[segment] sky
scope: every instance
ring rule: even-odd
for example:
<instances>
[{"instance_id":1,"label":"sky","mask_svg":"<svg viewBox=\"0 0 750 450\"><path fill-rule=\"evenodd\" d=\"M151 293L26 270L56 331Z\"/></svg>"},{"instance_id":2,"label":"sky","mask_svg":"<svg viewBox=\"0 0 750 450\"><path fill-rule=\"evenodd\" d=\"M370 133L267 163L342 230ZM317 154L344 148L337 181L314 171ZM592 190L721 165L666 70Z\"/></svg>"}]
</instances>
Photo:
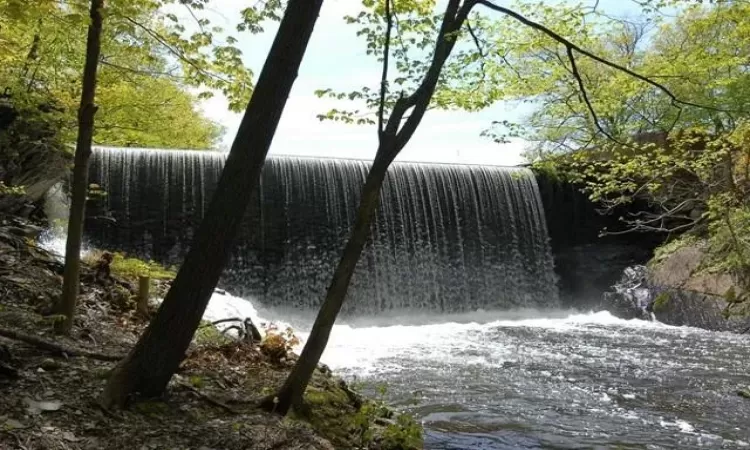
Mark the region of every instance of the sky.
<instances>
[{"instance_id":1,"label":"sky","mask_svg":"<svg viewBox=\"0 0 750 450\"><path fill-rule=\"evenodd\" d=\"M351 125L318 120L316 116L327 111L333 104L330 100L317 98L313 92L318 89L331 88L338 90L356 89L365 86L377 86L382 66L371 56L366 55L364 40L356 36L356 27L344 23L343 16L359 11L360 0L326 0L318 20L293 89L285 109L271 148L270 154L305 155L373 159L377 144L377 133L375 125ZM429 110L413 138L399 156L398 160L466 163L504 165L516 165L524 162L521 153L526 145L521 139L501 145L480 134L496 120L518 120L531 110L512 104L499 104L478 113ZM276 31L276 24L269 24L261 35L252 36L246 33L236 34L247 65L258 75ZM242 116L227 111L227 101L219 94L201 104L204 114L227 128L221 147L225 150L230 146ZM232 31L239 21L239 12L247 2L235 0L214 0L208 10L208 16L214 24ZM625 3L609 0L616 10L627 13L628 7L616 6Z\"/></svg>"}]
</instances>

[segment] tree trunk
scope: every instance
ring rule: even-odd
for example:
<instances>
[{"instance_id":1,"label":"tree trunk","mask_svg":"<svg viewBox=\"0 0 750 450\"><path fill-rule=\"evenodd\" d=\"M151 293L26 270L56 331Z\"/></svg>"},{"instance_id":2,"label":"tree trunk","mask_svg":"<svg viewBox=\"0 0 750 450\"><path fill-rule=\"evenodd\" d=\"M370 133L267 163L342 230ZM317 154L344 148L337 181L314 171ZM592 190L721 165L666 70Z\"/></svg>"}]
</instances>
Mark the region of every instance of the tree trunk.
<instances>
[{"instance_id":1,"label":"tree trunk","mask_svg":"<svg viewBox=\"0 0 750 450\"><path fill-rule=\"evenodd\" d=\"M90 16L91 20L88 30L85 65L84 69L81 100L78 115L79 127L74 160L71 206L67 236L63 287L61 297L57 305L57 313L64 315L64 320L57 322L55 328L58 333L69 334L73 323L79 289L80 255L88 180L88 170L93 134L94 118L97 108L94 103L97 78L97 71L101 48L101 38L104 0L91 0Z\"/></svg>"},{"instance_id":2,"label":"tree trunk","mask_svg":"<svg viewBox=\"0 0 750 450\"><path fill-rule=\"evenodd\" d=\"M325 300L317 316L307 342L294 368L277 394L264 400L262 406L266 409L285 416L291 406L300 409L304 392L326 346L333 326L346 296L352 275L369 236L373 217L378 205L380 192L390 161L377 156L391 152L384 152L379 149L375 160L368 174L362 193L355 224L328 289Z\"/></svg>"},{"instance_id":3,"label":"tree trunk","mask_svg":"<svg viewBox=\"0 0 750 450\"><path fill-rule=\"evenodd\" d=\"M284 416L292 406L300 410L303 405L303 394L326 347L331 331L345 298L354 271L370 232L371 223L378 204L380 190L390 164L409 141L419 125L428 107L435 90L442 69L456 42L452 35L459 31L476 1L467 1L459 8L460 0L448 0L431 64L420 85L412 95L400 97L393 106L387 123L383 129L382 118L383 108L380 109L379 132L380 145L364 186L355 224L335 272L324 302L317 316L305 346L295 366L276 396L264 399L260 406ZM402 125L403 116L410 108L412 112ZM388 64L388 57L383 57L384 66ZM387 74L387 66L382 73ZM381 90L387 85L383 82ZM386 54L389 47L386 42ZM385 96L381 95L382 103Z\"/></svg>"},{"instance_id":4,"label":"tree trunk","mask_svg":"<svg viewBox=\"0 0 750 450\"><path fill-rule=\"evenodd\" d=\"M100 400L104 407L123 406L130 395L136 393L151 397L161 395L183 358L230 254L231 247L252 194L258 185L262 168L283 110L292 87L320 10L323 0L290 0L227 159L219 182L201 226L179 271L156 315L132 351L115 369Z\"/></svg>"},{"instance_id":5,"label":"tree trunk","mask_svg":"<svg viewBox=\"0 0 750 450\"><path fill-rule=\"evenodd\" d=\"M148 306L150 291L150 276L139 276L139 287L137 296L136 311L141 317L145 318L149 318L149 313Z\"/></svg>"}]
</instances>

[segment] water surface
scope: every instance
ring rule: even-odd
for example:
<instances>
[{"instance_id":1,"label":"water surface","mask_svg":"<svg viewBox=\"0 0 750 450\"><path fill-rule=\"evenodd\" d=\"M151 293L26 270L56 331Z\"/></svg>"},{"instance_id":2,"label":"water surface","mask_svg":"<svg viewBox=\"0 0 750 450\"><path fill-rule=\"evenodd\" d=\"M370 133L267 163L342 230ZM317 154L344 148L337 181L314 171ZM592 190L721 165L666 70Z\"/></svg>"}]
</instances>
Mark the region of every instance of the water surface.
<instances>
[{"instance_id":1,"label":"water surface","mask_svg":"<svg viewBox=\"0 0 750 450\"><path fill-rule=\"evenodd\" d=\"M339 372L373 387L387 382L389 400L415 413L424 423L427 432L426 447L432 449L592 448L647 449L674 448L750 448L750 401L737 396L738 388L750 385L750 337L637 321L620 320L607 313L526 312L520 313L480 313L441 319L405 321L407 325L379 326L337 326L323 359Z\"/></svg>"}]
</instances>

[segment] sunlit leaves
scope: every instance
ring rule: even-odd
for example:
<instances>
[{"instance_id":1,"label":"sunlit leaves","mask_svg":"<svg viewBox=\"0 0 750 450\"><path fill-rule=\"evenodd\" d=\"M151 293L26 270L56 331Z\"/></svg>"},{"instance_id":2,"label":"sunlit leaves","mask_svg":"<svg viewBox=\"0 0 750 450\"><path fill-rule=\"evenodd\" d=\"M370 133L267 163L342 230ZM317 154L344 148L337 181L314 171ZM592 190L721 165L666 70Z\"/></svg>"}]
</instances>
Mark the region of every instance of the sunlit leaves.
<instances>
[{"instance_id":1,"label":"sunlit leaves","mask_svg":"<svg viewBox=\"0 0 750 450\"><path fill-rule=\"evenodd\" d=\"M252 91L252 74L245 66L237 38L212 25L205 11L210 0L108 0L105 4L105 23L100 64L99 95L100 113L96 117L107 127L97 128L96 142L123 142L144 146L144 142L169 145L170 127L183 128L189 125L194 127L181 135L196 137L192 140L175 142L171 145L206 147L215 143L218 128L193 109L195 100L187 90L191 88L198 90L200 99L206 99L218 92L226 96L231 110L238 111L244 108ZM0 0L0 82L18 96L24 94L55 101L63 106L68 120L72 125L80 90L80 76L85 50L86 29L88 22L87 2L80 0L42 0L31 2L15 0ZM147 87L158 91L151 94L154 100L167 91L174 94L174 101L142 102ZM259 20L272 20L281 2L266 2ZM134 125L148 128L142 135L132 131ZM159 120L159 127L151 126L144 118ZM140 114L140 118L127 116L122 111ZM160 129L163 135L160 140L153 137ZM133 135L150 137L133 141Z\"/></svg>"}]
</instances>

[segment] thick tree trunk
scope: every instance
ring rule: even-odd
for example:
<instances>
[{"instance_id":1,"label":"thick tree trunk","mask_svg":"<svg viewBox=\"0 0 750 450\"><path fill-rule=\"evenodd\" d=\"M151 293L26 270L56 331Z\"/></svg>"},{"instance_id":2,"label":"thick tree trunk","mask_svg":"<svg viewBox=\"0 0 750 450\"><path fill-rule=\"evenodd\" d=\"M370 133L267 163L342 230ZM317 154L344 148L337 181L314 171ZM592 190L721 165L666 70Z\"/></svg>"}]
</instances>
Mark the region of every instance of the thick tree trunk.
<instances>
[{"instance_id":1,"label":"thick tree trunk","mask_svg":"<svg viewBox=\"0 0 750 450\"><path fill-rule=\"evenodd\" d=\"M127 358L117 366L101 398L104 407L123 406L129 396L137 392L145 396L157 396L162 393L182 360L230 254L231 247L253 191L258 185L261 171L279 121L296 76L320 10L323 0L290 0L231 149L209 208L191 247L165 299L151 323Z\"/></svg>"},{"instance_id":2,"label":"thick tree trunk","mask_svg":"<svg viewBox=\"0 0 750 450\"><path fill-rule=\"evenodd\" d=\"M299 408L302 404L303 394L326 346L333 326L346 296L354 270L368 239L374 214L377 209L380 192L390 161L377 157L368 174L362 193L355 224L328 289L325 300L318 314L305 346L293 370L275 397L267 398L261 406L284 416L292 406ZM377 154L390 153L379 150Z\"/></svg>"},{"instance_id":3,"label":"thick tree trunk","mask_svg":"<svg viewBox=\"0 0 750 450\"><path fill-rule=\"evenodd\" d=\"M86 56L83 78L82 93L78 116L79 127L74 160L73 180L71 194L71 208L69 218L62 294L57 306L57 312L66 318L56 323L56 332L68 335L72 327L79 289L80 255L88 180L88 169L92 143L94 124L94 118L97 108L94 103L96 87L98 63L101 51L102 11L104 0L92 0L90 11L91 23L88 29Z\"/></svg>"}]
</instances>

